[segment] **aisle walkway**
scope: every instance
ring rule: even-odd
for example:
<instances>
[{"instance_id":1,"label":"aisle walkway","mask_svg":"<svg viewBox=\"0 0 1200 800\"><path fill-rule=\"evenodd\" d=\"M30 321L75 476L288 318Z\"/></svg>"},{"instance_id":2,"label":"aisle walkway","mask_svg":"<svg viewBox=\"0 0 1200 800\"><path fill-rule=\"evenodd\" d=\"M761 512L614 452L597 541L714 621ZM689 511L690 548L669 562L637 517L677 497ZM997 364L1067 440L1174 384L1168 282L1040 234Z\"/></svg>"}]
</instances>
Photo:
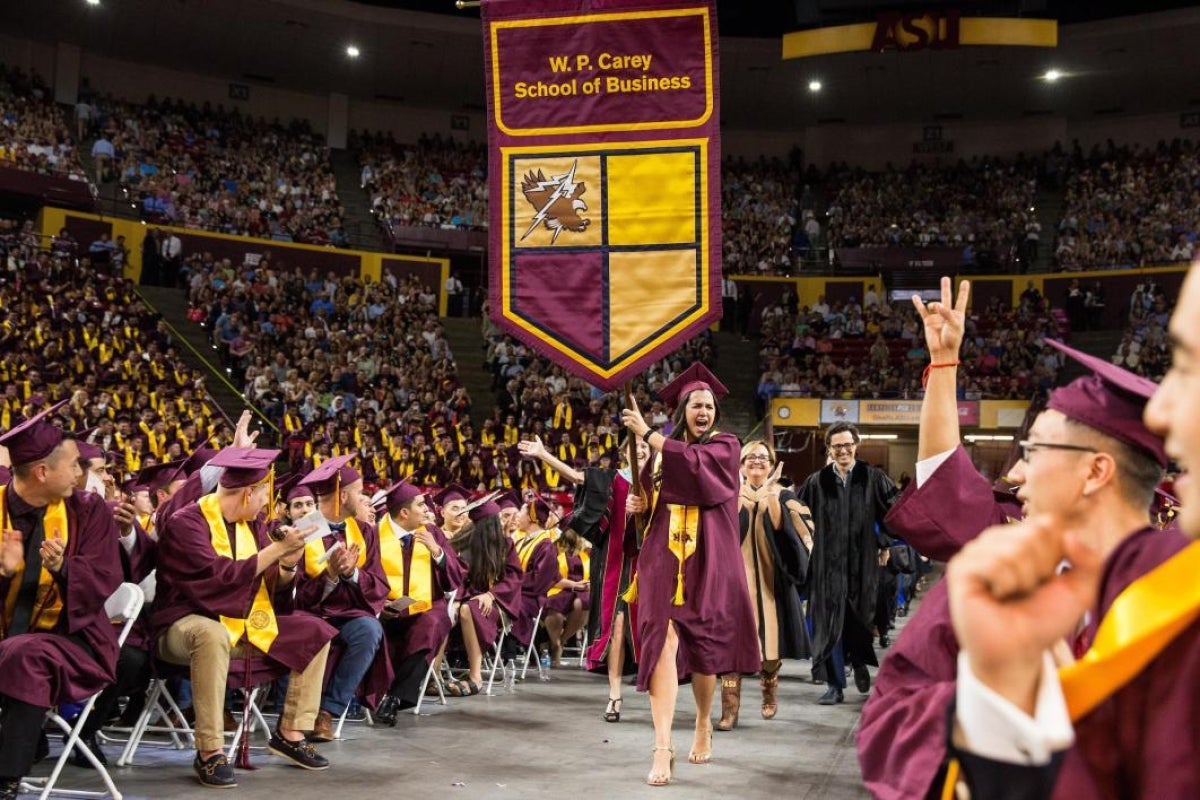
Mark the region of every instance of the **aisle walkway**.
<instances>
[{"instance_id":1,"label":"aisle walkway","mask_svg":"<svg viewBox=\"0 0 1200 800\"><path fill-rule=\"evenodd\" d=\"M609 724L602 719L605 694L604 681L571 667L553 671L550 683L538 682L531 668L530 679L506 695L497 684L497 696L451 699L448 706L431 705L419 719L405 713L394 730L347 723L342 741L320 746L334 764L328 772L305 772L259 750L253 756L257 771L238 771L240 786L227 795L249 800L345 800L392 797L522 800L532 797L597 800L609 798L720 798L724 800L857 800L864 797L852 736L865 698L849 687L844 706L825 707L814 704L824 688L810 683L808 662L787 662L781 678L779 715L770 722L760 719L758 681L745 681L741 722L736 732L714 734L714 761L699 767L685 762L691 740L690 689L682 686L676 733L676 782L668 789L647 787L642 781L650 765L652 735L647 697L627 686L621 723ZM137 756L138 766L112 771L126 800L168 800L209 795L191 776L192 753L144 747ZM87 771L68 766L61 787L99 789L99 782ZM120 748L110 744L105 750L114 762Z\"/></svg>"}]
</instances>

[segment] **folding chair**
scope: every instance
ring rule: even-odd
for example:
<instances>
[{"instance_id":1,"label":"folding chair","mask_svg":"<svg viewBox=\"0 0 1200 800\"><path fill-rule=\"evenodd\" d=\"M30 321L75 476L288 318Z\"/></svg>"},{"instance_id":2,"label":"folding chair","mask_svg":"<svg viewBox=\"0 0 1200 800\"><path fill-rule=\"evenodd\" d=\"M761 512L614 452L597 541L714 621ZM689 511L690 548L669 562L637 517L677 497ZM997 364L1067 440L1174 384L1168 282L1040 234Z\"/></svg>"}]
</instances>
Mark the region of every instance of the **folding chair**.
<instances>
[{"instance_id":1,"label":"folding chair","mask_svg":"<svg viewBox=\"0 0 1200 800\"><path fill-rule=\"evenodd\" d=\"M117 762L117 766L129 766L146 733L163 733L170 737L170 746L176 750L193 749L194 745L193 731L184 719L183 713L168 688L166 678L153 678L148 690L145 705L130 733L123 752ZM154 724L160 720L162 724Z\"/></svg>"},{"instance_id":2,"label":"folding chair","mask_svg":"<svg viewBox=\"0 0 1200 800\"><path fill-rule=\"evenodd\" d=\"M589 643L589 639L586 625L578 631L572 639L577 643L573 646L563 646L563 653L564 657L570 651L577 654L578 662L578 668L582 669L586 669L586 655Z\"/></svg>"},{"instance_id":3,"label":"folding chair","mask_svg":"<svg viewBox=\"0 0 1200 800\"><path fill-rule=\"evenodd\" d=\"M347 718L352 703L348 703L346 708L340 716L337 727L334 732L334 739L339 741L342 737L342 732L344 724L348 721ZM374 726L374 722L373 717L369 709L364 706L362 708L365 715L364 723L369 726ZM359 720L350 720L356 722Z\"/></svg>"},{"instance_id":4,"label":"folding chair","mask_svg":"<svg viewBox=\"0 0 1200 800\"><path fill-rule=\"evenodd\" d=\"M512 625L512 621L502 609L498 609L500 613L501 625L500 635L497 640L494 646L494 651L491 657L490 673L486 689L484 693L489 696L493 695L493 688L496 671L502 662L502 650L504 642L511 630Z\"/></svg>"},{"instance_id":5,"label":"folding chair","mask_svg":"<svg viewBox=\"0 0 1200 800\"><path fill-rule=\"evenodd\" d=\"M46 800L50 795L87 798L110 798L120 800L122 796L115 786L107 769L79 737L100 693L98 692L89 698L72 727L53 708L47 712L46 718L60 729L68 737L49 777L45 779L26 779L21 781L20 792L39 793L39 800ZM118 647L123 645L144 603L143 591L135 584L123 582L105 603L105 611L112 622L122 624L118 636ZM78 749L100 775L108 792L55 789L56 784L73 748Z\"/></svg>"},{"instance_id":6,"label":"folding chair","mask_svg":"<svg viewBox=\"0 0 1200 800\"><path fill-rule=\"evenodd\" d=\"M421 706L430 681L432 680L436 686L439 698L439 704L446 705L446 699L442 680L434 667L439 663L436 653L422 681L417 703L412 712L414 716L419 715ZM459 606L455 602L458 589L444 594L447 601L447 611L452 621L456 619ZM449 633L439 650L444 654L449 638ZM444 664L445 658L439 659Z\"/></svg>"},{"instance_id":7,"label":"folding chair","mask_svg":"<svg viewBox=\"0 0 1200 800\"><path fill-rule=\"evenodd\" d=\"M286 673L286 670L268 664L263 658L254 656L231 659L227 683L227 687L242 691L244 704L250 709L248 730L246 723L246 715L242 713L237 714L237 727L233 733L227 757L231 763L235 761L238 746L243 736L250 736L260 726L267 737L271 736L271 728L257 702L263 691L263 687Z\"/></svg>"},{"instance_id":8,"label":"folding chair","mask_svg":"<svg viewBox=\"0 0 1200 800\"><path fill-rule=\"evenodd\" d=\"M525 680L526 675L530 660L536 649L535 644L541 620L544 610L540 608L534 620L529 644L526 649L521 674L521 681ZM539 658L537 661L539 677L544 680L547 678L543 667Z\"/></svg>"}]
</instances>

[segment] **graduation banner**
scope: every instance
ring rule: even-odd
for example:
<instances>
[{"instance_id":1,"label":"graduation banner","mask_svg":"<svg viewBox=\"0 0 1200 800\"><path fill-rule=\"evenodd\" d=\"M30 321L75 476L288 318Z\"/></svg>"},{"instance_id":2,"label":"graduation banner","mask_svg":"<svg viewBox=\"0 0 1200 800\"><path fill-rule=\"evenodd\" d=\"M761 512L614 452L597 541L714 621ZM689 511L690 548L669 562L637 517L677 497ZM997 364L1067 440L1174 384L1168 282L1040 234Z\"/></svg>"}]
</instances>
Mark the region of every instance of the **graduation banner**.
<instances>
[{"instance_id":1,"label":"graduation banner","mask_svg":"<svg viewBox=\"0 0 1200 800\"><path fill-rule=\"evenodd\" d=\"M484 0L483 11L489 121L489 178L490 182L489 289L491 316L498 326L568 370L605 389L615 388L699 333L720 317L720 168L716 13L712 3L671 0Z\"/></svg>"}]
</instances>

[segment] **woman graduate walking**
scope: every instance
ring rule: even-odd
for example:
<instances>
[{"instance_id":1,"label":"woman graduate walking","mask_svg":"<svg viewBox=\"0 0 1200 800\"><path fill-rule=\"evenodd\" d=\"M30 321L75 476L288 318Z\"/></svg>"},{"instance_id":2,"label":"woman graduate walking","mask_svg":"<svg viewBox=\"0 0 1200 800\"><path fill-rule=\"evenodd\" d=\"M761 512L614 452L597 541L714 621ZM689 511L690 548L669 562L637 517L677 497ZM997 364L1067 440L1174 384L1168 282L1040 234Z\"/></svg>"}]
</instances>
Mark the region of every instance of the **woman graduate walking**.
<instances>
[{"instance_id":1,"label":"woman graduate walking","mask_svg":"<svg viewBox=\"0 0 1200 800\"><path fill-rule=\"evenodd\" d=\"M689 763L708 764L712 755L711 709L717 674L758 672L761 666L754 619L741 557L738 512L740 445L736 436L715 430L720 417L717 401L729 392L701 363L695 363L659 392L664 401L675 407L670 437L647 425L636 405L622 412L622 422L631 434L645 440L654 453L639 474L643 496L631 494L626 506L633 513L648 513L650 520L639 556L637 577L630 591L638 603L639 655L638 690L649 691L655 734L652 769L646 780L652 786L671 782L674 757L671 732L679 681L691 677L697 715Z\"/></svg>"}]
</instances>

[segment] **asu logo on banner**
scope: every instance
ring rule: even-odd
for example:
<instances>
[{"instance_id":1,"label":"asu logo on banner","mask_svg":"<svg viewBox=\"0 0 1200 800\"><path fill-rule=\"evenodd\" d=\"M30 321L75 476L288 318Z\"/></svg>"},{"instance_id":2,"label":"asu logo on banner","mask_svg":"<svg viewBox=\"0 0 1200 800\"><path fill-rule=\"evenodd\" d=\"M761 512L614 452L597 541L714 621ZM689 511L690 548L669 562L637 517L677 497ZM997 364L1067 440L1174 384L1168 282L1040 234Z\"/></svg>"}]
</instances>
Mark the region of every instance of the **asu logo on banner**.
<instances>
[{"instance_id":1,"label":"asu logo on banner","mask_svg":"<svg viewBox=\"0 0 1200 800\"><path fill-rule=\"evenodd\" d=\"M484 4L489 78L491 195L490 304L496 324L567 369L606 389L615 387L674 350L720 316L719 146L716 122L716 66L714 16L710 5L619 2L605 4L606 14L581 14L577 2L520 2L521 17L506 17L512 3L489 2Z\"/></svg>"}]
</instances>

